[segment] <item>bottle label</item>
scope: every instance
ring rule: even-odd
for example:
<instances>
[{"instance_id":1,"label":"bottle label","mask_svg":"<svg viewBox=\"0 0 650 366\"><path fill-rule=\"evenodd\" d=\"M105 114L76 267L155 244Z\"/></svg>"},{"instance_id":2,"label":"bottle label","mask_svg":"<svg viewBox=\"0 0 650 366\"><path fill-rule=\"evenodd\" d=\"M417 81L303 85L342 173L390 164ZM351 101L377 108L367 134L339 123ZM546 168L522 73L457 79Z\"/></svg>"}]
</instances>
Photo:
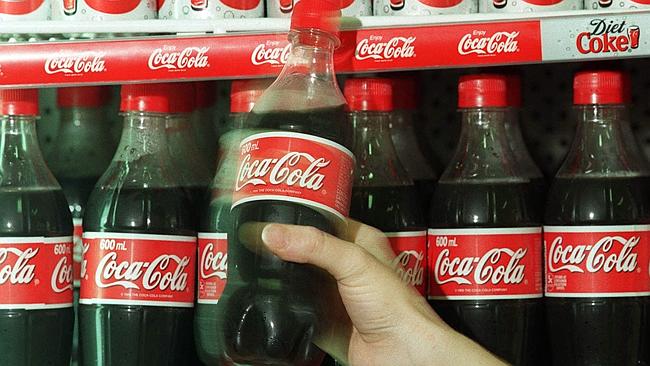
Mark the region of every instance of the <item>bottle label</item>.
<instances>
[{"instance_id":1,"label":"bottle label","mask_svg":"<svg viewBox=\"0 0 650 366\"><path fill-rule=\"evenodd\" d=\"M542 229L537 226L527 228L478 228L456 229L428 229L429 255L429 298L441 300L492 299L517 299L542 297Z\"/></svg>"},{"instance_id":2,"label":"bottle label","mask_svg":"<svg viewBox=\"0 0 650 366\"><path fill-rule=\"evenodd\" d=\"M198 233L198 250L199 264L198 283L197 302L203 304L217 304L224 290L227 280L227 266L228 250L227 234L223 233Z\"/></svg>"},{"instance_id":3,"label":"bottle label","mask_svg":"<svg viewBox=\"0 0 650 366\"><path fill-rule=\"evenodd\" d=\"M80 283L80 278L81 264L83 253L83 241L82 236L83 232L82 223L82 219L78 218L74 218L73 221L74 228L73 235L73 273L74 287L79 289Z\"/></svg>"},{"instance_id":4,"label":"bottle label","mask_svg":"<svg viewBox=\"0 0 650 366\"><path fill-rule=\"evenodd\" d=\"M425 281L426 277L425 270L426 263L427 231L411 231L409 232L397 232L385 233L396 256L392 263L393 268L403 281L415 287L422 295L426 295L426 285Z\"/></svg>"},{"instance_id":5,"label":"bottle label","mask_svg":"<svg viewBox=\"0 0 650 366\"><path fill-rule=\"evenodd\" d=\"M81 276L80 304L114 304L177 307L193 307L194 302L196 254L196 238L191 236L137 234L102 232L85 232L83 236L84 248Z\"/></svg>"},{"instance_id":6,"label":"bottle label","mask_svg":"<svg viewBox=\"0 0 650 366\"><path fill-rule=\"evenodd\" d=\"M544 237L546 281L545 286L545 295L549 297L612 297L635 296L650 296L650 242L650 225L613 225L609 226L544 226Z\"/></svg>"},{"instance_id":7,"label":"bottle label","mask_svg":"<svg viewBox=\"0 0 650 366\"><path fill-rule=\"evenodd\" d=\"M307 134L288 132L266 132L252 135L242 141L240 145L240 155L233 199L233 208L246 202L266 200L283 200L308 205L330 213L342 219L349 214L350 199L354 166L355 162L353 154L342 145L329 140Z\"/></svg>"},{"instance_id":8,"label":"bottle label","mask_svg":"<svg viewBox=\"0 0 650 366\"><path fill-rule=\"evenodd\" d=\"M0 238L0 295L0 309L39 309L72 307L73 298L72 283L72 236L64 237L10 237Z\"/></svg>"}]
</instances>

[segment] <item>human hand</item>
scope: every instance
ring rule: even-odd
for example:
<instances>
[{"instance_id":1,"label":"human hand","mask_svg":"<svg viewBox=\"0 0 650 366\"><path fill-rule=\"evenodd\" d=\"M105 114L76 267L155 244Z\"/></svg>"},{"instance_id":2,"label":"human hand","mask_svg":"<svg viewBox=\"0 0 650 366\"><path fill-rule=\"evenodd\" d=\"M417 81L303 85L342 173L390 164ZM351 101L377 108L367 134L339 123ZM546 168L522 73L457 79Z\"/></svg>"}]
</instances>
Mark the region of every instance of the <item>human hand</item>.
<instances>
[{"instance_id":1,"label":"human hand","mask_svg":"<svg viewBox=\"0 0 650 366\"><path fill-rule=\"evenodd\" d=\"M277 224L257 224L257 232L261 231L261 239L272 252L287 261L312 264L327 271L335 278L346 314L335 321L331 332L317 341L317 345L342 362L354 365L392 366L397 365L461 365L504 365L504 363L465 337L456 332L443 322L413 287L405 285L389 266L394 256L386 238L380 231L349 219L346 231L340 239L311 227Z\"/></svg>"}]
</instances>

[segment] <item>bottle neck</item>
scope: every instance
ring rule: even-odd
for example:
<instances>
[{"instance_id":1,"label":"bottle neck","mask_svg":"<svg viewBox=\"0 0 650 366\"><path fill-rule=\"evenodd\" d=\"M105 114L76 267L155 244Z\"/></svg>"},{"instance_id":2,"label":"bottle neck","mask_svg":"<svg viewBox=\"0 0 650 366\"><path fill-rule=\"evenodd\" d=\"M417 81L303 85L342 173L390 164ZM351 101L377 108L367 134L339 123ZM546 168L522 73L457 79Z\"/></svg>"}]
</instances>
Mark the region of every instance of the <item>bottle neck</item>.
<instances>
[{"instance_id":1,"label":"bottle neck","mask_svg":"<svg viewBox=\"0 0 650 366\"><path fill-rule=\"evenodd\" d=\"M212 170L204 155L200 152L197 142L193 133L191 115L187 113L181 113L170 115L166 118L167 143L171 160L175 168L179 173L179 180L182 185L186 187L206 187L209 183L211 179Z\"/></svg>"},{"instance_id":2,"label":"bottle neck","mask_svg":"<svg viewBox=\"0 0 650 366\"><path fill-rule=\"evenodd\" d=\"M355 181L354 186L370 186L379 187L411 185L411 181L399 160L390 135L390 114L382 112L353 112L349 115L354 129L353 136L354 140L353 147L353 152L356 158Z\"/></svg>"},{"instance_id":3,"label":"bottle neck","mask_svg":"<svg viewBox=\"0 0 650 366\"><path fill-rule=\"evenodd\" d=\"M36 116L0 116L0 187L14 186L24 188L28 187L49 188L57 188L58 184L47 167L40 150L36 133Z\"/></svg>"},{"instance_id":4,"label":"bottle neck","mask_svg":"<svg viewBox=\"0 0 650 366\"><path fill-rule=\"evenodd\" d=\"M292 30L289 34L289 38L292 48L282 73L292 74L293 73L306 74L311 77L329 80L336 83L334 71L334 50L340 44L337 38L333 35L315 30Z\"/></svg>"},{"instance_id":5,"label":"bottle neck","mask_svg":"<svg viewBox=\"0 0 650 366\"><path fill-rule=\"evenodd\" d=\"M528 179L523 177L517 166L516 160L507 138L505 123L508 112L508 108L470 108L461 110L462 125L460 138L454 155L441 177L440 182L456 182L460 181L469 182L487 181L498 182L524 182Z\"/></svg>"},{"instance_id":6,"label":"bottle neck","mask_svg":"<svg viewBox=\"0 0 650 366\"><path fill-rule=\"evenodd\" d=\"M515 107L509 107L506 113L505 128L507 136L511 149L514 154L523 175L528 178L537 179L543 178L543 174L530 154L524 139L520 126L520 109Z\"/></svg>"},{"instance_id":7,"label":"bottle neck","mask_svg":"<svg viewBox=\"0 0 650 366\"><path fill-rule=\"evenodd\" d=\"M557 177L570 176L587 176L591 177L614 176L639 176L648 174L646 163L636 143L629 121L628 109L622 105L586 105L576 107L577 119L577 130L567 157L558 172Z\"/></svg>"}]
</instances>

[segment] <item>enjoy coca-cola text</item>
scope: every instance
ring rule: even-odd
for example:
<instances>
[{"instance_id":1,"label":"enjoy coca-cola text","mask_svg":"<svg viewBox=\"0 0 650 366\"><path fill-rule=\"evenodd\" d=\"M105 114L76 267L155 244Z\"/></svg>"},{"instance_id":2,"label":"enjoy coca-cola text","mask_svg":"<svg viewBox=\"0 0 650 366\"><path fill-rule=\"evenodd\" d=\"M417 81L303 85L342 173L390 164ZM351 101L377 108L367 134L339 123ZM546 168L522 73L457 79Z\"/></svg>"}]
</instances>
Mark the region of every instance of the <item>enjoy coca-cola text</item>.
<instances>
[{"instance_id":1,"label":"enjoy coca-cola text","mask_svg":"<svg viewBox=\"0 0 650 366\"><path fill-rule=\"evenodd\" d=\"M411 58L415 56L415 48L414 43L416 40L416 36L404 37L395 37L391 38L386 41L383 41L384 36L372 36L363 39L356 45L355 58L360 61L368 59L381 60L391 60L403 58Z\"/></svg>"},{"instance_id":2,"label":"enjoy coca-cola text","mask_svg":"<svg viewBox=\"0 0 650 366\"><path fill-rule=\"evenodd\" d=\"M58 73L71 74L96 73L107 71L104 58L104 53L88 52L83 54L72 55L60 53L47 58L44 65L44 69L47 74L54 74Z\"/></svg>"},{"instance_id":3,"label":"enjoy coca-cola text","mask_svg":"<svg viewBox=\"0 0 650 366\"><path fill-rule=\"evenodd\" d=\"M490 36L484 31L474 31L471 33L465 34L460 40L458 44L458 54L463 55L475 54L478 55L492 55L506 53L514 53L519 51L519 48L517 38L521 32L515 31L510 32L504 31L496 32Z\"/></svg>"},{"instance_id":4,"label":"enjoy coca-cola text","mask_svg":"<svg viewBox=\"0 0 650 366\"><path fill-rule=\"evenodd\" d=\"M205 68L209 66L209 62L207 53L210 48L205 46L203 47L188 47L182 50L178 51L173 47L166 48L166 47L155 49L151 54L148 60L148 67L152 70L164 69L175 70L179 70L195 68Z\"/></svg>"}]
</instances>

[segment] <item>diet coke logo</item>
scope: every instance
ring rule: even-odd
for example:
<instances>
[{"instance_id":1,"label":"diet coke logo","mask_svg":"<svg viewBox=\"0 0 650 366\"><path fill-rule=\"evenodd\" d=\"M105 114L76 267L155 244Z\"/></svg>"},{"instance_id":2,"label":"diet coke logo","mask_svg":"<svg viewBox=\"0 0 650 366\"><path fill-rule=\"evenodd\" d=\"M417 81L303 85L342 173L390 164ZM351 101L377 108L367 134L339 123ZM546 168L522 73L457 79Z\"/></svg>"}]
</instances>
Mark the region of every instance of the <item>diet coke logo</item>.
<instances>
[{"instance_id":1,"label":"diet coke logo","mask_svg":"<svg viewBox=\"0 0 650 366\"><path fill-rule=\"evenodd\" d=\"M98 73L107 71L104 58L105 53L93 52L87 52L82 54L72 55L61 53L48 57L45 62L44 67L45 72L50 75L60 73L71 75L75 75L87 73Z\"/></svg>"},{"instance_id":2,"label":"diet coke logo","mask_svg":"<svg viewBox=\"0 0 650 366\"><path fill-rule=\"evenodd\" d=\"M515 53L519 51L517 36L518 37L521 32L515 31L510 32L504 31L497 32L489 36L486 31L475 30L471 33L465 34L460 40L458 44L458 53L461 55L467 55L474 54L482 56L493 55L507 53Z\"/></svg>"},{"instance_id":3,"label":"diet coke logo","mask_svg":"<svg viewBox=\"0 0 650 366\"><path fill-rule=\"evenodd\" d=\"M393 60L398 59L415 57L415 48L414 43L416 40L416 36L406 37L394 37L385 41L383 41L384 36L371 36L361 40L357 45L355 52L355 58L360 61L370 59L381 61Z\"/></svg>"},{"instance_id":4,"label":"diet coke logo","mask_svg":"<svg viewBox=\"0 0 650 366\"><path fill-rule=\"evenodd\" d=\"M407 250L399 253L393 260L391 264L402 281L415 287L420 286L424 284L424 264L425 256L424 252L413 250Z\"/></svg>"},{"instance_id":5,"label":"diet coke logo","mask_svg":"<svg viewBox=\"0 0 650 366\"><path fill-rule=\"evenodd\" d=\"M627 25L626 20L620 21L601 19L594 19L590 21L591 30L579 33L576 39L576 47L579 53L584 54L597 54L615 52L625 52L630 51L639 47L640 29L638 25Z\"/></svg>"},{"instance_id":6,"label":"diet coke logo","mask_svg":"<svg viewBox=\"0 0 650 366\"><path fill-rule=\"evenodd\" d=\"M164 69L173 70L179 70L205 68L209 66L209 61L207 53L210 49L210 47L188 47L180 51L176 51L174 47L162 47L154 50L151 54L148 60L148 67L152 70Z\"/></svg>"},{"instance_id":7,"label":"diet coke logo","mask_svg":"<svg viewBox=\"0 0 650 366\"><path fill-rule=\"evenodd\" d=\"M0 248L0 285L4 284L8 282L12 285L21 284L28 284L34 279L36 265L29 262L38 255L39 250L37 249L30 248L23 250L16 248Z\"/></svg>"},{"instance_id":8,"label":"diet coke logo","mask_svg":"<svg viewBox=\"0 0 650 366\"><path fill-rule=\"evenodd\" d=\"M201 278L204 279L216 277L223 280L227 278L227 252L215 251L214 243L208 243L205 247L201 255L200 274Z\"/></svg>"},{"instance_id":9,"label":"diet coke logo","mask_svg":"<svg viewBox=\"0 0 650 366\"><path fill-rule=\"evenodd\" d=\"M278 65L284 65L286 62L290 53L291 47L290 43L284 46L274 46L267 43L258 45L253 51L251 55L251 61L253 65L261 65L265 64ZM272 42L275 44L279 44L279 42Z\"/></svg>"},{"instance_id":10,"label":"diet coke logo","mask_svg":"<svg viewBox=\"0 0 650 366\"><path fill-rule=\"evenodd\" d=\"M505 284L520 284L524 279L526 270L524 265L520 262L525 256L528 250L521 248L515 250L504 248L493 248L480 257L451 257L449 248L441 251L435 262L434 274L436 283L441 284L452 282L462 285L473 285L471 284L483 285L489 283L494 285L502 283Z\"/></svg>"},{"instance_id":11,"label":"diet coke logo","mask_svg":"<svg viewBox=\"0 0 650 366\"><path fill-rule=\"evenodd\" d=\"M120 286L126 289L140 289L140 286L135 282L141 280L142 287L146 290L158 289L163 291L167 290L174 291L185 291L188 283L188 276L186 269L190 262L190 257L181 257L174 255L161 255L150 262L146 262L136 261L130 262L126 260L122 261L117 260L117 253L111 251L99 261L98 267L95 273L95 284L100 288L106 288L116 286ZM176 263L176 267L171 265Z\"/></svg>"},{"instance_id":12,"label":"diet coke logo","mask_svg":"<svg viewBox=\"0 0 650 366\"><path fill-rule=\"evenodd\" d=\"M562 236L558 236L553 240L548 252L548 268L550 272L567 271L581 273L587 272L592 273L601 271L608 273L613 271L618 273L627 272L634 272L637 267L637 254L633 251L638 246L641 236L634 236L626 238L619 236L605 236L593 244L564 245Z\"/></svg>"}]
</instances>

